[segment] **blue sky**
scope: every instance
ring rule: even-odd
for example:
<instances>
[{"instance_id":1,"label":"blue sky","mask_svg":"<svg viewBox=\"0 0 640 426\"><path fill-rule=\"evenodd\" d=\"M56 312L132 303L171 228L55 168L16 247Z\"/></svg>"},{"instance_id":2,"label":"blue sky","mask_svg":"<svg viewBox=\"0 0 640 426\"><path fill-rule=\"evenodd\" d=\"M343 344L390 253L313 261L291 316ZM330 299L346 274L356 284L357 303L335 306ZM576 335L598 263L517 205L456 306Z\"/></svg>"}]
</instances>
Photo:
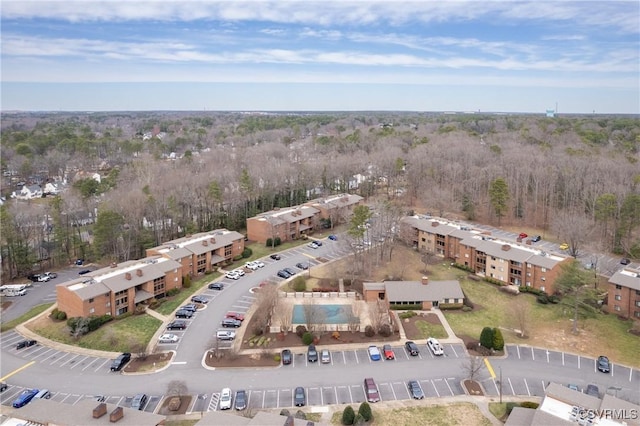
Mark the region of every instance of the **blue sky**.
<instances>
[{"instance_id":1,"label":"blue sky","mask_svg":"<svg viewBox=\"0 0 640 426\"><path fill-rule=\"evenodd\" d=\"M3 0L1 10L2 110L374 110L543 112L558 105L559 113L640 113L640 2L636 1L424 1L234 1L75 1Z\"/></svg>"}]
</instances>

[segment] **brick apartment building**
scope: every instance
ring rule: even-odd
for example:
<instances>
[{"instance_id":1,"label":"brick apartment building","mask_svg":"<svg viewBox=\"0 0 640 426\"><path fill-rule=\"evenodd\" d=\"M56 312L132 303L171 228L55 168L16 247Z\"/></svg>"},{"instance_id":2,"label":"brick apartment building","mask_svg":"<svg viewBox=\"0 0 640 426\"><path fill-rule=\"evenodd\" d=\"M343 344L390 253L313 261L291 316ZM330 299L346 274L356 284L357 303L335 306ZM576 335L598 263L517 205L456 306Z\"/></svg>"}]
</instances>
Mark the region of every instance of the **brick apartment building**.
<instances>
[{"instance_id":1,"label":"brick apartment building","mask_svg":"<svg viewBox=\"0 0 640 426\"><path fill-rule=\"evenodd\" d=\"M608 299L607 303L609 312L625 318L631 318L635 320L640 320L640 268L630 268L628 267L616 272L609 280Z\"/></svg>"},{"instance_id":2,"label":"brick apartment building","mask_svg":"<svg viewBox=\"0 0 640 426\"><path fill-rule=\"evenodd\" d=\"M451 259L456 263L469 268L478 275L500 281L506 284L531 287L543 291L548 294L553 294L555 281L560 271L559 265L564 262L571 261L570 257L560 254L545 252L528 243L520 243L498 240L487 233L474 230L468 227L449 222L445 220L425 217L411 216L403 219L401 233L406 242L413 245L420 251Z\"/></svg>"},{"instance_id":3,"label":"brick apartment building","mask_svg":"<svg viewBox=\"0 0 640 426\"><path fill-rule=\"evenodd\" d=\"M244 250L244 235L237 232L224 229L217 230L190 235L166 242L161 245L146 250L147 256L160 255L181 263L183 276L197 276L213 270L226 262L230 261L236 256L241 255Z\"/></svg>"},{"instance_id":4,"label":"brick apartment building","mask_svg":"<svg viewBox=\"0 0 640 426\"><path fill-rule=\"evenodd\" d=\"M304 235L309 235L322 226L322 219L330 219L333 224L344 222L351 215L353 208L361 203L363 198L357 195L349 194L341 194L335 196L312 200L301 205L285 208L278 208L247 219L247 236L249 240L264 243L270 238L279 238L283 242L299 239Z\"/></svg>"},{"instance_id":5,"label":"brick apartment building","mask_svg":"<svg viewBox=\"0 0 640 426\"><path fill-rule=\"evenodd\" d=\"M135 306L150 299L163 297L170 289L182 287L182 268L180 263L168 258L160 256L152 256L143 259L125 262L96 270L79 278L56 285L56 290L58 309L65 312L68 317L82 317L108 315L115 316L134 311Z\"/></svg>"}]
</instances>

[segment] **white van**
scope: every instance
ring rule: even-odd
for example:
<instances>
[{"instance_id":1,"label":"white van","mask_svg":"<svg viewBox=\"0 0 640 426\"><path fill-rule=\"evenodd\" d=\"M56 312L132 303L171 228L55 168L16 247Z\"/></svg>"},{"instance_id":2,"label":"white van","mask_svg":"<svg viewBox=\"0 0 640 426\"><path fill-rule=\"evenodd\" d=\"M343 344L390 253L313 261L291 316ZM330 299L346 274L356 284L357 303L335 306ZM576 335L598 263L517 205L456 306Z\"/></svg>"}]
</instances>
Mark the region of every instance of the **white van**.
<instances>
[{"instance_id":1,"label":"white van","mask_svg":"<svg viewBox=\"0 0 640 426\"><path fill-rule=\"evenodd\" d=\"M34 399L47 399L51 398L51 395L49 390L47 389L41 389L34 397Z\"/></svg>"},{"instance_id":2,"label":"white van","mask_svg":"<svg viewBox=\"0 0 640 426\"><path fill-rule=\"evenodd\" d=\"M219 330L216 335L217 339L220 340L230 340L230 341L234 340L236 335L235 331Z\"/></svg>"}]
</instances>

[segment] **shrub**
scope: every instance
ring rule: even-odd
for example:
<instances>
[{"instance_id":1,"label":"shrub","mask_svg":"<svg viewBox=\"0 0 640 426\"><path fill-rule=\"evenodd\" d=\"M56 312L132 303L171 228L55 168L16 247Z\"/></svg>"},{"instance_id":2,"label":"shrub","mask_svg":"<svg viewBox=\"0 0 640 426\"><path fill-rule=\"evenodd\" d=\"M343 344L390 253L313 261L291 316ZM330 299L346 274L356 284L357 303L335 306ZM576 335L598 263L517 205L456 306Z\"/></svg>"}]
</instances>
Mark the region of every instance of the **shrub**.
<instances>
[{"instance_id":1,"label":"shrub","mask_svg":"<svg viewBox=\"0 0 640 426\"><path fill-rule=\"evenodd\" d=\"M67 319L67 314L63 311L58 311L56 318L58 320L59 320L63 321Z\"/></svg>"},{"instance_id":2,"label":"shrub","mask_svg":"<svg viewBox=\"0 0 640 426\"><path fill-rule=\"evenodd\" d=\"M506 414L510 416L512 409L519 406L519 403L515 402L507 402L506 405Z\"/></svg>"},{"instance_id":3,"label":"shrub","mask_svg":"<svg viewBox=\"0 0 640 426\"><path fill-rule=\"evenodd\" d=\"M560 298L559 297L555 295L552 295L548 297L548 301L553 304L558 304L560 302Z\"/></svg>"},{"instance_id":4,"label":"shrub","mask_svg":"<svg viewBox=\"0 0 640 426\"><path fill-rule=\"evenodd\" d=\"M407 319L415 316L418 314L414 311L409 311L401 313L400 312L399 317L402 319Z\"/></svg>"},{"instance_id":5,"label":"shrub","mask_svg":"<svg viewBox=\"0 0 640 426\"><path fill-rule=\"evenodd\" d=\"M366 424L366 421L361 414L357 413L354 419L353 425L362 425Z\"/></svg>"},{"instance_id":6,"label":"shrub","mask_svg":"<svg viewBox=\"0 0 640 426\"><path fill-rule=\"evenodd\" d=\"M281 241L280 237L275 237L274 242L275 246L277 246L281 245Z\"/></svg>"},{"instance_id":7,"label":"shrub","mask_svg":"<svg viewBox=\"0 0 640 426\"><path fill-rule=\"evenodd\" d=\"M293 289L298 292L302 292L306 290L306 281L304 277L300 276L297 277L293 279Z\"/></svg>"},{"instance_id":8,"label":"shrub","mask_svg":"<svg viewBox=\"0 0 640 426\"><path fill-rule=\"evenodd\" d=\"M275 362L280 362L281 360L281 355L279 354L275 354L273 359L274 359Z\"/></svg>"},{"instance_id":9,"label":"shrub","mask_svg":"<svg viewBox=\"0 0 640 426\"><path fill-rule=\"evenodd\" d=\"M255 325L254 323L253 331L252 329L254 335L257 336L262 336L264 332L264 328L262 324L260 323L256 323Z\"/></svg>"},{"instance_id":10,"label":"shrub","mask_svg":"<svg viewBox=\"0 0 640 426\"><path fill-rule=\"evenodd\" d=\"M343 411L342 416L342 424L345 425L352 425L354 422L355 417L355 413L353 409L349 404Z\"/></svg>"},{"instance_id":11,"label":"shrub","mask_svg":"<svg viewBox=\"0 0 640 426\"><path fill-rule=\"evenodd\" d=\"M49 316L52 318L56 319L57 317L58 312L59 312L58 308L54 308L51 312Z\"/></svg>"},{"instance_id":12,"label":"shrub","mask_svg":"<svg viewBox=\"0 0 640 426\"><path fill-rule=\"evenodd\" d=\"M388 337L391 336L393 331L391 325L389 324L385 324L381 325L378 331L379 334L384 337Z\"/></svg>"},{"instance_id":13,"label":"shrub","mask_svg":"<svg viewBox=\"0 0 640 426\"><path fill-rule=\"evenodd\" d=\"M482 347L489 348L489 349L493 348L493 332L492 328L488 327L484 327L482 330L480 337L480 343Z\"/></svg>"},{"instance_id":14,"label":"shrub","mask_svg":"<svg viewBox=\"0 0 640 426\"><path fill-rule=\"evenodd\" d=\"M358 413L360 415L364 418L365 421L371 421L373 417L372 411L369 403L365 401L366 402L362 402L359 408Z\"/></svg>"},{"instance_id":15,"label":"shrub","mask_svg":"<svg viewBox=\"0 0 640 426\"><path fill-rule=\"evenodd\" d=\"M389 309L396 310L422 310L422 305L420 304L408 304L396 305L392 304Z\"/></svg>"},{"instance_id":16,"label":"shrub","mask_svg":"<svg viewBox=\"0 0 640 426\"><path fill-rule=\"evenodd\" d=\"M252 254L252 249L250 248L245 248L242 253L242 258L249 258Z\"/></svg>"},{"instance_id":17,"label":"shrub","mask_svg":"<svg viewBox=\"0 0 640 426\"><path fill-rule=\"evenodd\" d=\"M504 339L500 329L494 327L493 332L493 349L497 350L498 351L502 351L504 348Z\"/></svg>"},{"instance_id":18,"label":"shrub","mask_svg":"<svg viewBox=\"0 0 640 426\"><path fill-rule=\"evenodd\" d=\"M294 416L294 418L304 420L306 420L306 415L303 411L299 410L297 410Z\"/></svg>"},{"instance_id":19,"label":"shrub","mask_svg":"<svg viewBox=\"0 0 640 426\"><path fill-rule=\"evenodd\" d=\"M534 402L530 401L525 401L521 403L520 402L520 406L524 408L527 408L536 409L539 407L539 403Z\"/></svg>"},{"instance_id":20,"label":"shrub","mask_svg":"<svg viewBox=\"0 0 640 426\"><path fill-rule=\"evenodd\" d=\"M179 293L181 291L177 288L173 288L173 289L168 290L166 294L167 294L168 298L169 297L173 296Z\"/></svg>"},{"instance_id":21,"label":"shrub","mask_svg":"<svg viewBox=\"0 0 640 426\"><path fill-rule=\"evenodd\" d=\"M367 325L365 328L365 332L364 333L366 337L372 337L375 335L375 331L371 325Z\"/></svg>"},{"instance_id":22,"label":"shrub","mask_svg":"<svg viewBox=\"0 0 640 426\"><path fill-rule=\"evenodd\" d=\"M313 341L313 335L309 332L308 331L303 334L302 339L303 344L308 345L310 345Z\"/></svg>"},{"instance_id":23,"label":"shrub","mask_svg":"<svg viewBox=\"0 0 640 426\"><path fill-rule=\"evenodd\" d=\"M92 331L96 330L104 324L112 320L112 317L109 315L102 315L104 316L100 316L96 317L96 316L89 317L88 330L88 331Z\"/></svg>"},{"instance_id":24,"label":"shrub","mask_svg":"<svg viewBox=\"0 0 640 426\"><path fill-rule=\"evenodd\" d=\"M280 415L282 416L286 416L286 417L290 416L290 414L289 410L285 409L283 409L280 411Z\"/></svg>"},{"instance_id":25,"label":"shrub","mask_svg":"<svg viewBox=\"0 0 640 426\"><path fill-rule=\"evenodd\" d=\"M465 312L469 312L473 310L471 307L465 305L465 306L462 307L462 311Z\"/></svg>"},{"instance_id":26,"label":"shrub","mask_svg":"<svg viewBox=\"0 0 640 426\"><path fill-rule=\"evenodd\" d=\"M268 238L265 243L266 246L268 247L272 247L273 245L273 240L272 238Z\"/></svg>"},{"instance_id":27,"label":"shrub","mask_svg":"<svg viewBox=\"0 0 640 426\"><path fill-rule=\"evenodd\" d=\"M541 304L548 304L549 302L548 296L544 295L540 295L536 297L536 301Z\"/></svg>"},{"instance_id":28,"label":"shrub","mask_svg":"<svg viewBox=\"0 0 640 426\"><path fill-rule=\"evenodd\" d=\"M296 328L296 335L301 338L307 331L307 330L306 326L302 325L298 325Z\"/></svg>"},{"instance_id":29,"label":"shrub","mask_svg":"<svg viewBox=\"0 0 640 426\"><path fill-rule=\"evenodd\" d=\"M182 284L184 288L190 288L191 286L191 279L190 275L187 275L183 277L183 282Z\"/></svg>"}]
</instances>

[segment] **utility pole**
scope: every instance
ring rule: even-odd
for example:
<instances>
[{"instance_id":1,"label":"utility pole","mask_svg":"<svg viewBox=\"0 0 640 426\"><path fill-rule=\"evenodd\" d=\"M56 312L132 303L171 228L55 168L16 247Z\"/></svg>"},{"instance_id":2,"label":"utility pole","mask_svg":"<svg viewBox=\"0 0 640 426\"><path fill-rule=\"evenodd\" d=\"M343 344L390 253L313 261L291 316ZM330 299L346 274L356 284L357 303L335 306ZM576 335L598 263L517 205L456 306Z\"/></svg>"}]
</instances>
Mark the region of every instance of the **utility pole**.
<instances>
[{"instance_id":1,"label":"utility pole","mask_svg":"<svg viewBox=\"0 0 640 426\"><path fill-rule=\"evenodd\" d=\"M500 400L499 398L500 405L502 402L502 374L501 367L499 367L499 394Z\"/></svg>"}]
</instances>

